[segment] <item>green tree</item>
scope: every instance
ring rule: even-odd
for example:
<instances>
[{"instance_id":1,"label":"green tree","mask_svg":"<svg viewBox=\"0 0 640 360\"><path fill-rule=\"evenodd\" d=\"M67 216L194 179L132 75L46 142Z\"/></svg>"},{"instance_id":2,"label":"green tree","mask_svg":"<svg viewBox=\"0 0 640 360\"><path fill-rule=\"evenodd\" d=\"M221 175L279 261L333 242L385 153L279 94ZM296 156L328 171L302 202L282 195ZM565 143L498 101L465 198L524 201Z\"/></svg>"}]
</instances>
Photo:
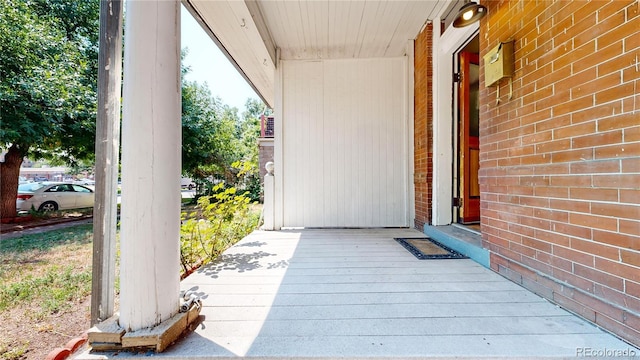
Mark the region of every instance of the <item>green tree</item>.
<instances>
[{"instance_id":1,"label":"green tree","mask_svg":"<svg viewBox=\"0 0 640 360\"><path fill-rule=\"evenodd\" d=\"M71 164L83 159L92 158L94 153L99 17L99 0L78 1L72 0L0 0L0 107L1 111L0 146L7 150L4 161L0 165L0 216L4 218L16 216L15 204L20 166L24 157L61 159Z\"/></svg>"},{"instance_id":2,"label":"green tree","mask_svg":"<svg viewBox=\"0 0 640 360\"><path fill-rule=\"evenodd\" d=\"M195 82L189 82L183 81L182 88L182 169L184 174L197 178L206 177L202 168L203 165L220 162L216 154L213 150L215 134L221 106L219 101L211 96L211 92L206 85L201 85Z\"/></svg>"},{"instance_id":3,"label":"green tree","mask_svg":"<svg viewBox=\"0 0 640 360\"><path fill-rule=\"evenodd\" d=\"M238 109L224 104L219 98L213 97L207 83L202 84L188 81L184 77L191 70L183 65L182 70L182 173L191 177L197 182L203 183L205 179L212 178L225 181L228 185L242 185L243 179L239 179L238 174L243 173L245 177L252 171L246 172L247 165L235 166L239 162L249 162L251 169L257 168L257 138L259 134L259 115L264 111L265 107L262 102L254 99L247 100L246 107L241 119L238 115ZM189 50L183 50L182 59L187 56Z\"/></svg>"},{"instance_id":4,"label":"green tree","mask_svg":"<svg viewBox=\"0 0 640 360\"><path fill-rule=\"evenodd\" d=\"M258 140L261 129L260 116L270 114L269 109L259 100L249 98L245 104L245 109L241 126L241 134L240 136L242 160L244 167L241 173L243 178L239 179L243 183L241 187L248 191L252 200L256 201L260 200L262 188L260 177Z\"/></svg>"},{"instance_id":5,"label":"green tree","mask_svg":"<svg viewBox=\"0 0 640 360\"><path fill-rule=\"evenodd\" d=\"M182 81L182 169L184 174L200 180L210 177L221 179L229 173L232 163L238 159L239 139L237 132L237 110L222 104L221 100L213 97L207 84L199 84L195 82Z\"/></svg>"},{"instance_id":6,"label":"green tree","mask_svg":"<svg viewBox=\"0 0 640 360\"><path fill-rule=\"evenodd\" d=\"M264 114L269 115L269 110L264 103L256 99L250 98L245 103L245 108L241 125L240 136L242 143L242 148L243 160L253 163L257 168L258 158L258 151L257 140L260 135L260 117Z\"/></svg>"}]
</instances>

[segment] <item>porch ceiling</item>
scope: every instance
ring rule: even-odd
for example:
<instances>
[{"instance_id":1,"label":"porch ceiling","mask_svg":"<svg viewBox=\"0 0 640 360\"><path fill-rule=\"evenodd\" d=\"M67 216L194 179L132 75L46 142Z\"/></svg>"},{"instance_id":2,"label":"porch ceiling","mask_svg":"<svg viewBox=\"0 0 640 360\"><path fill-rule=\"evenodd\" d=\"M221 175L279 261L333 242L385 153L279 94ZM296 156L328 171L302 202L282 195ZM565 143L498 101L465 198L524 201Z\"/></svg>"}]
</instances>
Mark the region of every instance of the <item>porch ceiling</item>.
<instances>
[{"instance_id":1,"label":"porch ceiling","mask_svg":"<svg viewBox=\"0 0 640 360\"><path fill-rule=\"evenodd\" d=\"M276 46L281 48L281 59L367 58L374 57L392 57L404 55L407 40L414 39L426 21L435 17L449 1L414 1L392 0L360 1L307 1L271 0L257 2Z\"/></svg>"},{"instance_id":2,"label":"porch ceiling","mask_svg":"<svg viewBox=\"0 0 640 360\"><path fill-rule=\"evenodd\" d=\"M237 1L183 0L184 4L246 79L269 105L274 105L274 74L277 61L276 49L280 50L280 59L301 59L358 58L395 57L404 55L407 41L415 38L427 20L433 19L443 13L451 4L452 0L374 0L370 1L290 0L253 0Z\"/></svg>"}]
</instances>

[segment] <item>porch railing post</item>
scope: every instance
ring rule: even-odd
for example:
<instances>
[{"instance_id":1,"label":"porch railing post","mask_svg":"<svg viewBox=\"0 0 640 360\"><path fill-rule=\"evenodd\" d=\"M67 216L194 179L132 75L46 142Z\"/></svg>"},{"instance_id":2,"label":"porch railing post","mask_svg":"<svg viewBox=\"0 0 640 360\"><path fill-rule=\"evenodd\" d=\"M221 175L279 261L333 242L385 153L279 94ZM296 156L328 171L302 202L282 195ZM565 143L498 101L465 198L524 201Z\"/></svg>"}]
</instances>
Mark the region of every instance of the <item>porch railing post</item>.
<instances>
[{"instance_id":1,"label":"porch railing post","mask_svg":"<svg viewBox=\"0 0 640 360\"><path fill-rule=\"evenodd\" d=\"M264 223L261 229L268 230L274 230L275 198L274 194L275 190L275 181L273 172L274 168L273 162L267 162L265 166L267 173L264 178L264 196L263 215Z\"/></svg>"}]
</instances>

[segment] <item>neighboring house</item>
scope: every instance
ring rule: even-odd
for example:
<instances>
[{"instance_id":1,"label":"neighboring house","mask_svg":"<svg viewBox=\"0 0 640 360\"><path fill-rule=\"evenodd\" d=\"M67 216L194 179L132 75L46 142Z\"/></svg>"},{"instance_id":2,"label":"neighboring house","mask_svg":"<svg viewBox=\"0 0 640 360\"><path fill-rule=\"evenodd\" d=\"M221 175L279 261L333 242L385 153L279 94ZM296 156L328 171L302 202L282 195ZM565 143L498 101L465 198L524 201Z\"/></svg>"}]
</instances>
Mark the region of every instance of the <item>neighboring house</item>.
<instances>
[{"instance_id":1,"label":"neighboring house","mask_svg":"<svg viewBox=\"0 0 640 360\"><path fill-rule=\"evenodd\" d=\"M260 118L261 124L261 134L258 140L259 152L259 166L261 183L264 183L264 177L267 173L265 166L267 162L273 162L274 156L274 118L272 115L266 116L262 114Z\"/></svg>"},{"instance_id":2,"label":"neighboring house","mask_svg":"<svg viewBox=\"0 0 640 360\"><path fill-rule=\"evenodd\" d=\"M484 265L631 342L640 346L640 69L640 3L636 1L483 1L489 12L480 22L460 29L449 26L462 1L205 1L187 0L183 2L267 104L274 108L275 227L415 227L428 233L436 226L455 224L480 225ZM130 249L122 248L124 272L145 278L122 284L121 320L133 329L151 325L175 305L161 295L177 293L175 281L159 280L155 285L161 309L147 309L136 302L137 284L151 281L143 269L134 268L135 256ZM174 270L165 265L175 259L174 230L145 234L155 223L171 223L150 218L135 224L134 211L122 219L122 233L140 240L140 254L152 243L159 250L148 263L163 264L158 279ZM147 150L142 131L123 129L123 172L144 173L145 162L127 165L125 159ZM127 26L156 29L155 24L174 24L174 15L148 15L153 12L127 12ZM147 68L149 61L166 64L161 55L149 55L132 48L130 71ZM508 75L512 63L513 73L488 87L487 64L507 62L501 71ZM153 44L173 38L173 34L148 32L145 41L132 38L124 44ZM145 91L128 91L125 65L125 109L128 95L133 105ZM174 134L168 129L166 135L155 134L150 143L166 144ZM148 119L131 109L129 117ZM141 322L127 322L142 312ZM175 89L166 88L167 99ZM127 150L127 143L141 151ZM179 161L172 165L179 174Z\"/></svg>"}]
</instances>

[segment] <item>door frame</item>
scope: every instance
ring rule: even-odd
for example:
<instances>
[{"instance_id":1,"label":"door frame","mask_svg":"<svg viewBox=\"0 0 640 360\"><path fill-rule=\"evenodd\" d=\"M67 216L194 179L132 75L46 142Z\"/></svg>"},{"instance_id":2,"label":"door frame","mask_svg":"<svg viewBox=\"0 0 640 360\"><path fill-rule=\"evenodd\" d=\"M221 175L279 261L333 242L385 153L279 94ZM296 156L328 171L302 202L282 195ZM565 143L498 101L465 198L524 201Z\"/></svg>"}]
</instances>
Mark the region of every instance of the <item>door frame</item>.
<instances>
[{"instance_id":1,"label":"door frame","mask_svg":"<svg viewBox=\"0 0 640 360\"><path fill-rule=\"evenodd\" d=\"M432 225L450 225L453 220L453 179L454 153L458 150L454 147L453 130L453 123L457 120L453 106L454 95L452 90L453 86L454 56L462 46L479 33L479 22L459 29L450 26L441 35L440 26L433 26L433 86L432 90L433 96L433 176ZM441 19L435 19L434 23L439 24Z\"/></svg>"}]
</instances>

